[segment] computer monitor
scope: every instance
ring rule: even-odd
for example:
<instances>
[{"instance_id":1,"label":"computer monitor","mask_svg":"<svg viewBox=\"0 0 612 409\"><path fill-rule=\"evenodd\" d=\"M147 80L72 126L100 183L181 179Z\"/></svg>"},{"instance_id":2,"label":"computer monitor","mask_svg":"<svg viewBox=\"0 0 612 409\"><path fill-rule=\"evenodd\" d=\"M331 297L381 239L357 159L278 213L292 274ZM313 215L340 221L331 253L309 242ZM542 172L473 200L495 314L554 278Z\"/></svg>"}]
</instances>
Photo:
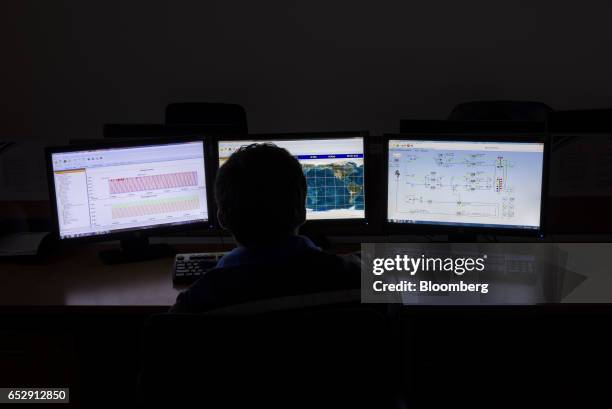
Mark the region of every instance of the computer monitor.
<instances>
[{"instance_id":1,"label":"computer monitor","mask_svg":"<svg viewBox=\"0 0 612 409\"><path fill-rule=\"evenodd\" d=\"M133 142L118 144L100 144L89 146L73 146L47 149L51 200L56 228L60 242L86 238L109 239L115 237L124 237L148 235L155 231L208 225L209 217L204 140L197 140Z\"/></svg>"},{"instance_id":2,"label":"computer monitor","mask_svg":"<svg viewBox=\"0 0 612 409\"><path fill-rule=\"evenodd\" d=\"M243 146L255 143L272 143L287 150L296 157L302 166L307 182L307 196L306 200L307 220L324 220L331 221L366 220L364 170L364 136L357 133L349 136L319 135L307 135L278 137L272 136L252 137L238 140L234 139L218 140L218 158L220 167L228 159L230 155Z\"/></svg>"},{"instance_id":3,"label":"computer monitor","mask_svg":"<svg viewBox=\"0 0 612 409\"><path fill-rule=\"evenodd\" d=\"M431 230L436 228L452 232L454 228L469 231L482 230L489 231L498 230L540 233L542 229L542 216L545 174L545 137L519 137L511 138L472 136L451 137L447 136L434 137L430 135L423 138L412 136L390 136L386 137L387 153L387 222L392 225L411 225Z\"/></svg>"}]
</instances>

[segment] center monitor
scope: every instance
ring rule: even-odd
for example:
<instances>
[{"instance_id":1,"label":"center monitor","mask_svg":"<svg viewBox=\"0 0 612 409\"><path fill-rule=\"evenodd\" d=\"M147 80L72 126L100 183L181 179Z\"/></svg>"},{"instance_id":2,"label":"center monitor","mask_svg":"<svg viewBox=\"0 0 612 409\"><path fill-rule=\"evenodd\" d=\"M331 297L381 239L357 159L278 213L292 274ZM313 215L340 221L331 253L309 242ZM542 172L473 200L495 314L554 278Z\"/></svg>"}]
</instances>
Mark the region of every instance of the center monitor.
<instances>
[{"instance_id":1,"label":"center monitor","mask_svg":"<svg viewBox=\"0 0 612 409\"><path fill-rule=\"evenodd\" d=\"M414 137L391 136L388 140L388 165L387 222L391 224L411 224L432 226L486 229L506 229L537 231L542 229L542 218L545 146L543 140L500 140L496 138L454 138L449 136L419 139Z\"/></svg>"},{"instance_id":2,"label":"center monitor","mask_svg":"<svg viewBox=\"0 0 612 409\"><path fill-rule=\"evenodd\" d=\"M251 140L221 140L218 145L219 159L219 166L222 166L231 154L243 146L255 143L272 143L289 151L301 164L307 183L307 196L306 200L307 220L336 220L365 219L364 156L364 137L303 137L275 139L258 138Z\"/></svg>"}]
</instances>

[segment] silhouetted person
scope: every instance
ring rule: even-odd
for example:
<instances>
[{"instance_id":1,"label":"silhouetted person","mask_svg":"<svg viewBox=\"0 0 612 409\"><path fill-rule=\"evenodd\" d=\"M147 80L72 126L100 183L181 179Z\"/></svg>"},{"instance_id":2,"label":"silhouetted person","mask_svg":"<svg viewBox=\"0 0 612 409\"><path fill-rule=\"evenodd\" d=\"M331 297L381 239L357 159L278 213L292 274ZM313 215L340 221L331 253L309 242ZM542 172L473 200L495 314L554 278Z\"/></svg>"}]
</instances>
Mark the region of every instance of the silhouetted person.
<instances>
[{"instance_id":1,"label":"silhouetted person","mask_svg":"<svg viewBox=\"0 0 612 409\"><path fill-rule=\"evenodd\" d=\"M334 255L321 251L308 238L298 235L298 229L305 221L306 215L305 202L307 191L306 181L300 164L288 151L270 144L254 144L240 148L220 167L215 184L215 194L220 224L232 233L238 246L222 258L214 269L210 270L187 290L178 296L172 312L198 312L264 300L276 299L280 308L285 305L300 306L300 300L316 300L323 304L347 301L355 293L344 290L358 289L360 285L360 268L357 259Z\"/></svg>"}]
</instances>

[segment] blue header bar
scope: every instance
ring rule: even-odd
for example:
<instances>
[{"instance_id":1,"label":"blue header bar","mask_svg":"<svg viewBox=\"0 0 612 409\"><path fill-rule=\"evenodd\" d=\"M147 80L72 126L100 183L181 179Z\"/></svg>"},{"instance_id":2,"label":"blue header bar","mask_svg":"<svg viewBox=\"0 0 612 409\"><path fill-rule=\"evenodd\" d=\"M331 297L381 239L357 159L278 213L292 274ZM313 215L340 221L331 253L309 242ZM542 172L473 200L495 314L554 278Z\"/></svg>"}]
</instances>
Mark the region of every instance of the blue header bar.
<instances>
[{"instance_id":1,"label":"blue header bar","mask_svg":"<svg viewBox=\"0 0 612 409\"><path fill-rule=\"evenodd\" d=\"M315 155L295 155L296 159L300 160L315 159L337 159L337 158L341 159L348 158L363 158L364 154L317 154Z\"/></svg>"}]
</instances>

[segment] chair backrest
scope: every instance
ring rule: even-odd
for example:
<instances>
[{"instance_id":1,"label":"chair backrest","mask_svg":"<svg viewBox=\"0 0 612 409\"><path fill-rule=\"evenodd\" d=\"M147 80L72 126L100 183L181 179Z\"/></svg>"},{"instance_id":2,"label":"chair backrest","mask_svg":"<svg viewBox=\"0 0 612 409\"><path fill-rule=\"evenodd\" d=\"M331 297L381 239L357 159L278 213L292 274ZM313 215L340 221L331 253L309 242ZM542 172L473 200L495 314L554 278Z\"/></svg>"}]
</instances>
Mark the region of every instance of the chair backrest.
<instances>
[{"instance_id":1,"label":"chair backrest","mask_svg":"<svg viewBox=\"0 0 612 409\"><path fill-rule=\"evenodd\" d=\"M195 402L212 407L236 407L246 405L250 407L345 407L367 403L369 407L389 407L394 399L395 383L400 380L394 367L402 364L397 359L399 352L393 344L389 322L382 313L360 308L331 309L263 314L258 316L219 316L203 314L164 314L153 316L145 327L143 343L143 363L140 379L141 395L146 403L170 402L175 405L188 402Z\"/></svg>"},{"instance_id":2,"label":"chair backrest","mask_svg":"<svg viewBox=\"0 0 612 409\"><path fill-rule=\"evenodd\" d=\"M541 102L529 101L474 101L456 105L449 115L448 120L455 121L480 121L485 120L518 121L546 121L547 115L553 110L549 106Z\"/></svg>"},{"instance_id":3,"label":"chair backrest","mask_svg":"<svg viewBox=\"0 0 612 409\"><path fill-rule=\"evenodd\" d=\"M167 105L165 111L165 124L196 124L208 126L211 132L234 132L238 134L244 134L248 133L247 117L245 109L240 105L236 104L214 103L173 103Z\"/></svg>"}]
</instances>

